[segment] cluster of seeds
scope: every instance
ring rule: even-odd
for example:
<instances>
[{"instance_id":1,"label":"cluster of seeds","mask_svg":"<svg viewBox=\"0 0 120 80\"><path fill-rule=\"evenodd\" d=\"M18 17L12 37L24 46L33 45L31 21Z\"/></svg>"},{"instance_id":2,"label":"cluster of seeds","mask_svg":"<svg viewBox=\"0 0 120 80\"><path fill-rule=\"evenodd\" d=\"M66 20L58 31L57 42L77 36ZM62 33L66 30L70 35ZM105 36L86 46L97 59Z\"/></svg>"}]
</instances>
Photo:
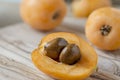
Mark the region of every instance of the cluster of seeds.
<instances>
[{"instance_id":1,"label":"cluster of seeds","mask_svg":"<svg viewBox=\"0 0 120 80\"><path fill-rule=\"evenodd\" d=\"M81 56L79 47L75 44L70 44L63 38L56 38L54 39L49 42L44 46L44 50L46 51L45 55L57 61L67 64L71 65L76 63L76 62L80 60Z\"/></svg>"}]
</instances>

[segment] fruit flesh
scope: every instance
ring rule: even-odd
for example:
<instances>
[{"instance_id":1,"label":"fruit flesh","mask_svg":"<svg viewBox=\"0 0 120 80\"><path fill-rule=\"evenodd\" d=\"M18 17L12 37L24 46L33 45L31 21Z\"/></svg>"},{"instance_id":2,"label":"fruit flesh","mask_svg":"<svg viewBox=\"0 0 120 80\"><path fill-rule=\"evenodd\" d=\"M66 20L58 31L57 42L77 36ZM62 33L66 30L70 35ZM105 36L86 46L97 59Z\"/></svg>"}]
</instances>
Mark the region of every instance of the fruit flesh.
<instances>
[{"instance_id":1,"label":"fruit flesh","mask_svg":"<svg viewBox=\"0 0 120 80\"><path fill-rule=\"evenodd\" d=\"M20 13L21 11L21 17L23 18L24 22L25 22L34 28L39 30L46 31L53 29L59 25L62 21L64 17L66 14L67 8L66 10L66 5L64 1L65 0L23 0L21 4L21 8Z\"/></svg>"},{"instance_id":2,"label":"fruit flesh","mask_svg":"<svg viewBox=\"0 0 120 80\"><path fill-rule=\"evenodd\" d=\"M74 2L73 0L72 7L72 11L74 16L77 17L81 17L82 18L87 17L95 10L99 8L104 7L111 6L111 1L109 0L75 0Z\"/></svg>"},{"instance_id":3,"label":"fruit flesh","mask_svg":"<svg viewBox=\"0 0 120 80\"><path fill-rule=\"evenodd\" d=\"M103 8L97 10L92 13L88 19L86 26L86 32L85 30L87 38L96 46L101 49L106 50L115 50L120 48L120 25L119 27L120 23L120 16L119 18L120 14L120 11L114 8L109 7ZM105 26L109 25L111 28L111 30L107 36L101 35L100 29L102 29L100 28L104 26L102 25L107 25Z\"/></svg>"},{"instance_id":4,"label":"fruit flesh","mask_svg":"<svg viewBox=\"0 0 120 80\"><path fill-rule=\"evenodd\" d=\"M82 80L86 78L95 70L97 63L97 55L93 49L93 48L89 46L86 42L77 36L73 34L69 33L59 32L61 33L54 33L47 36L43 38L40 45L38 49L35 50L32 54L32 59L33 63L37 66L36 67L45 73L55 78L65 80ZM81 60L76 63L77 64L72 65L68 65L61 63L57 62L54 60L42 54L44 54L44 49L43 47L45 43L50 41L51 40L55 38L58 38L56 37L61 37L67 40L69 44L70 43L73 44L77 44L79 47L81 51Z\"/></svg>"}]
</instances>

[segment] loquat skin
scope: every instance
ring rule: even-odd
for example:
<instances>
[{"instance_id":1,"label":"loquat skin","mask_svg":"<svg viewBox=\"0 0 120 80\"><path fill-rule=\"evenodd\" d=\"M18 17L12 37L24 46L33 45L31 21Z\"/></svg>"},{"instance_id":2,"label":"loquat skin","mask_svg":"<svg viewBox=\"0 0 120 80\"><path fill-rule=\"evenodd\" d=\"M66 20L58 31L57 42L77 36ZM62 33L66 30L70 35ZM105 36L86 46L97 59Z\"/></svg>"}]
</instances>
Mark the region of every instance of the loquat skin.
<instances>
[{"instance_id":1,"label":"loquat skin","mask_svg":"<svg viewBox=\"0 0 120 80\"><path fill-rule=\"evenodd\" d=\"M96 53L92 47L86 42L81 38L74 34L65 32L59 32L57 33L53 33L48 35L43 38L38 48L33 51L31 56L32 58L32 60L34 64L37 68L45 73L50 76L56 79L63 80L83 80L89 76L95 71L97 64L98 57ZM60 38L58 37L63 38L70 44L75 44L80 48L81 54L81 59L76 63L72 65L65 64L60 62L58 62L49 57L45 55L44 46L46 43L56 38Z\"/></svg>"},{"instance_id":2,"label":"loquat skin","mask_svg":"<svg viewBox=\"0 0 120 80\"><path fill-rule=\"evenodd\" d=\"M22 0L20 12L21 12L21 17L23 18L24 22L25 22L34 28L42 31L47 31L53 29L59 25L62 21L66 14L67 9L64 0Z\"/></svg>"},{"instance_id":3,"label":"loquat skin","mask_svg":"<svg viewBox=\"0 0 120 80\"><path fill-rule=\"evenodd\" d=\"M101 49L106 50L115 50L120 48L120 10L114 8L108 7L104 8L102 8L95 11L90 15L87 21L85 32L86 32L86 36L88 39L89 40L96 46Z\"/></svg>"},{"instance_id":4,"label":"loquat skin","mask_svg":"<svg viewBox=\"0 0 120 80\"><path fill-rule=\"evenodd\" d=\"M85 18L89 16L93 11L99 8L110 6L111 6L111 0L74 0L72 4L72 12L75 17L80 18Z\"/></svg>"}]
</instances>

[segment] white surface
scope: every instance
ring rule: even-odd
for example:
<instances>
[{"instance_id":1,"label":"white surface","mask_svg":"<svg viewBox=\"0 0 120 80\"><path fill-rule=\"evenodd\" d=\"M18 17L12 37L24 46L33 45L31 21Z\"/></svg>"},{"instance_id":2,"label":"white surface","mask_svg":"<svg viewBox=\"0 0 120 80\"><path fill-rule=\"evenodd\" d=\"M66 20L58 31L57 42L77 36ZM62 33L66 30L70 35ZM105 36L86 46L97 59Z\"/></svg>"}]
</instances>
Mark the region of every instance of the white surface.
<instances>
[{"instance_id":1,"label":"white surface","mask_svg":"<svg viewBox=\"0 0 120 80\"><path fill-rule=\"evenodd\" d=\"M21 2L21 0L0 0L2 2Z\"/></svg>"},{"instance_id":2,"label":"white surface","mask_svg":"<svg viewBox=\"0 0 120 80\"><path fill-rule=\"evenodd\" d=\"M9 0L9 2L8 2L1 0L0 1L0 27L7 26L8 25L17 23L22 21L20 17L19 10L19 2L13 2L15 1L11 2L11 0ZM7 1L8 1L8 0L7 0Z\"/></svg>"}]
</instances>

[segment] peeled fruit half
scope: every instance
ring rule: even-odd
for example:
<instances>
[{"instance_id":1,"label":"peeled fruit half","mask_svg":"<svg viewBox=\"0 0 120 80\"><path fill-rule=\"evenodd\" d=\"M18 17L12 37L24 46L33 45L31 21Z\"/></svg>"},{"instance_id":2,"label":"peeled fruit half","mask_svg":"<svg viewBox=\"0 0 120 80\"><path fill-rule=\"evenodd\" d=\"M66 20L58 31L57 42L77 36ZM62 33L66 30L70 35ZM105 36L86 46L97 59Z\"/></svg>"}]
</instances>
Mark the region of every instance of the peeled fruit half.
<instances>
[{"instance_id":1,"label":"peeled fruit half","mask_svg":"<svg viewBox=\"0 0 120 80\"><path fill-rule=\"evenodd\" d=\"M39 30L46 31L53 29L59 25L62 21L64 17L66 14L66 5L64 1L65 0L22 0L21 7L21 15L24 21L34 28Z\"/></svg>"},{"instance_id":2,"label":"peeled fruit half","mask_svg":"<svg viewBox=\"0 0 120 80\"><path fill-rule=\"evenodd\" d=\"M115 50L120 48L120 10L114 8L106 7L107 8L102 8L97 10L92 13L88 19L86 26L86 32L85 30L87 38L96 46L101 49L106 50Z\"/></svg>"},{"instance_id":3,"label":"peeled fruit half","mask_svg":"<svg viewBox=\"0 0 120 80\"><path fill-rule=\"evenodd\" d=\"M81 18L85 18L89 16L93 11L99 8L110 6L111 6L111 1L109 0L74 0L72 4L72 12L75 17Z\"/></svg>"},{"instance_id":4,"label":"peeled fruit half","mask_svg":"<svg viewBox=\"0 0 120 80\"><path fill-rule=\"evenodd\" d=\"M81 38L74 34L70 33L63 32L59 32L57 33L53 33L46 36L42 39L40 44L38 48L34 50L31 56L32 56L32 60L35 65L38 69L42 71L48 75L56 79L65 80L82 80L86 78L92 74L95 70L97 66L97 63L98 57L96 53L92 47L86 42ZM53 55L54 55L54 53L59 55L59 57L57 56L50 56ZM49 52L53 50L53 54ZM75 62L73 64L73 60L77 62ZM51 46L52 48L49 47ZM48 54L50 55L46 55L47 54ZM63 44L64 43L66 44ZM59 59L56 59L57 58Z\"/></svg>"}]
</instances>

